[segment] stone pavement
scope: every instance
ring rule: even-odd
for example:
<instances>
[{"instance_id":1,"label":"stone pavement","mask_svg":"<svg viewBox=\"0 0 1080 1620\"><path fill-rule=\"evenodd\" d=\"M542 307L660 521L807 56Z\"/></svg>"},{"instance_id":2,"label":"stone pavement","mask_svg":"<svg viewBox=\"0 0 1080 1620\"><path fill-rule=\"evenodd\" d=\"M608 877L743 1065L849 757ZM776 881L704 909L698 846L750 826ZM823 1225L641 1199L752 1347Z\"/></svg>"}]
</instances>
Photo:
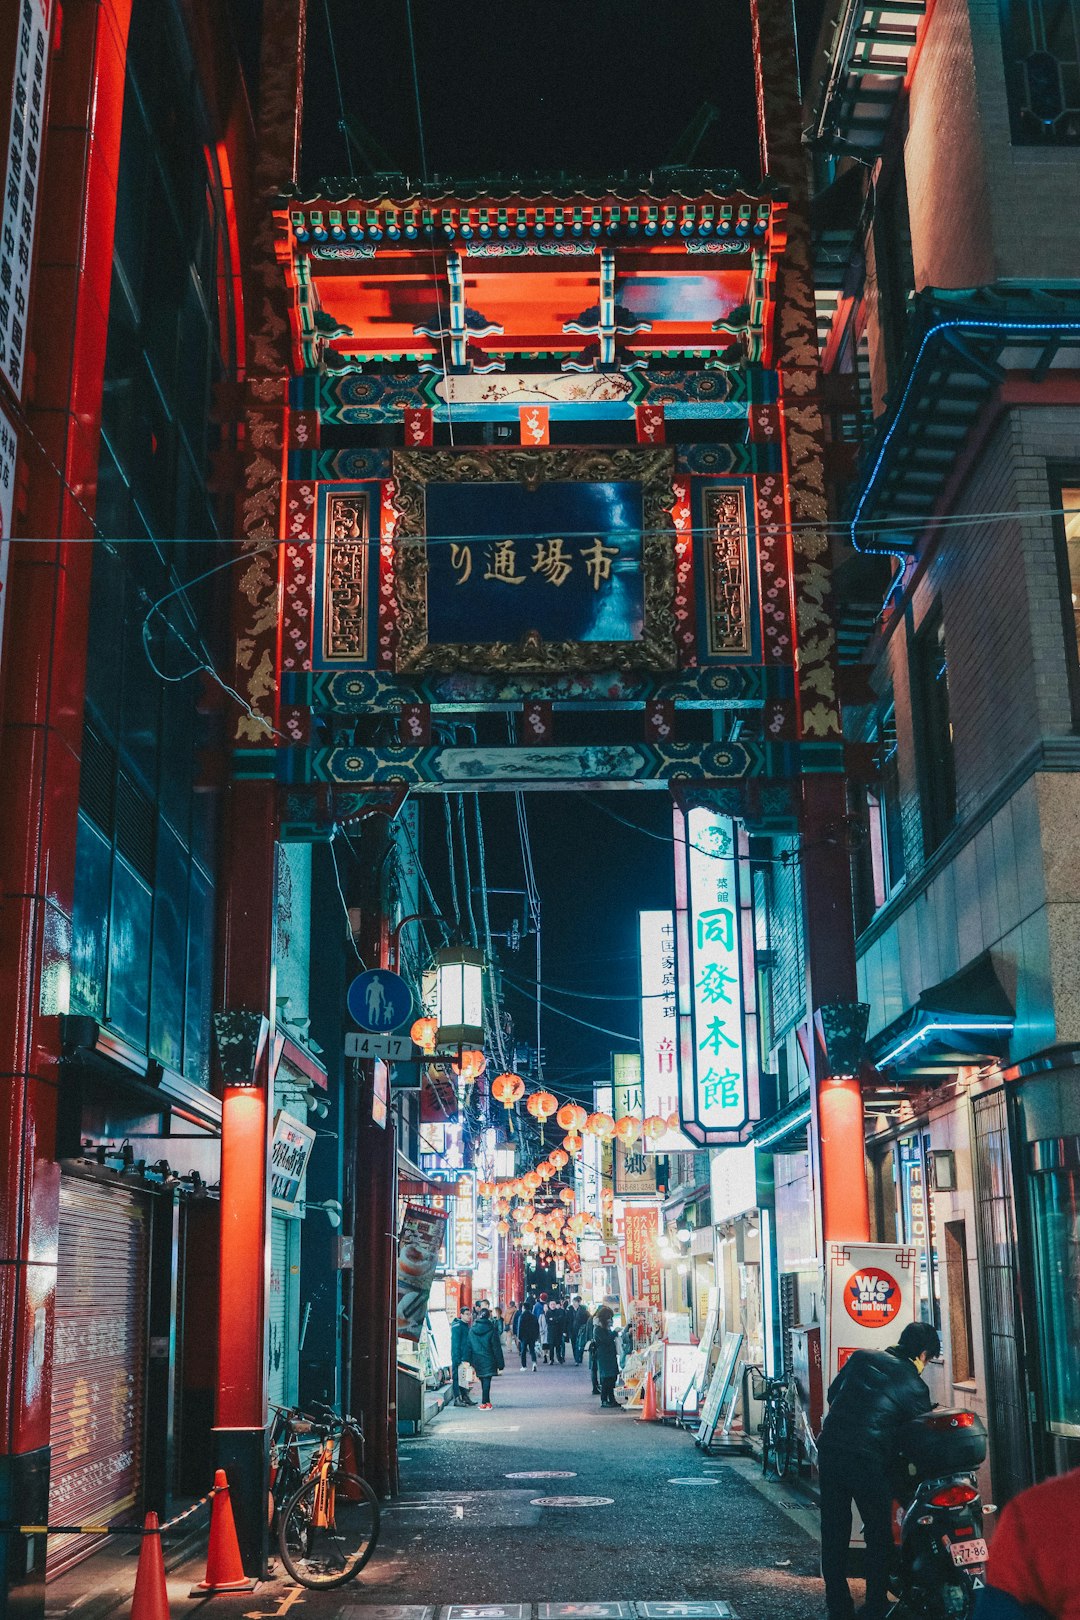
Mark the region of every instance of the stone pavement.
<instances>
[{"instance_id":1,"label":"stone pavement","mask_svg":"<svg viewBox=\"0 0 1080 1620\"><path fill-rule=\"evenodd\" d=\"M590 1392L588 1372L569 1363L527 1372L511 1367L493 1383L493 1411L448 1408L422 1436L401 1441L402 1496L384 1506L380 1545L355 1583L325 1594L300 1590L281 1577L262 1585L254 1596L212 1599L212 1613L229 1619L276 1620L296 1608L298 1620L596 1620L814 1620L823 1610L814 1511L784 1487L764 1485L758 1468L746 1459L708 1458L684 1431L641 1423L630 1413L603 1411ZM173 1620L194 1613L209 1600L188 1600L188 1589L201 1570L189 1564L170 1578Z\"/></svg>"}]
</instances>

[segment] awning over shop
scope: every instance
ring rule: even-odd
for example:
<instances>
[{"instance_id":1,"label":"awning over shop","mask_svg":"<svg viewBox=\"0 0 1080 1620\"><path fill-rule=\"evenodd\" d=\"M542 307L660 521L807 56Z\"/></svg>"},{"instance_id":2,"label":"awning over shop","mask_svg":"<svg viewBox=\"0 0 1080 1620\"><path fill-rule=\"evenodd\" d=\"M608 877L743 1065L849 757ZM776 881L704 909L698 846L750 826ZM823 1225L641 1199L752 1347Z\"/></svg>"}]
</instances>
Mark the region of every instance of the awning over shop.
<instances>
[{"instance_id":1,"label":"awning over shop","mask_svg":"<svg viewBox=\"0 0 1080 1620\"><path fill-rule=\"evenodd\" d=\"M987 951L959 973L922 993L913 1007L878 1033L867 1044L867 1059L877 1070L897 1069L906 1074L942 1074L958 1067L1004 1058L1015 1023L1014 1006L999 979L991 955Z\"/></svg>"},{"instance_id":2,"label":"awning over shop","mask_svg":"<svg viewBox=\"0 0 1080 1620\"><path fill-rule=\"evenodd\" d=\"M426 1176L422 1169L404 1154L398 1151L398 1180L397 1189L399 1197L419 1198L429 1196L438 1196L444 1198L455 1198L457 1191L457 1179L439 1179Z\"/></svg>"}]
</instances>

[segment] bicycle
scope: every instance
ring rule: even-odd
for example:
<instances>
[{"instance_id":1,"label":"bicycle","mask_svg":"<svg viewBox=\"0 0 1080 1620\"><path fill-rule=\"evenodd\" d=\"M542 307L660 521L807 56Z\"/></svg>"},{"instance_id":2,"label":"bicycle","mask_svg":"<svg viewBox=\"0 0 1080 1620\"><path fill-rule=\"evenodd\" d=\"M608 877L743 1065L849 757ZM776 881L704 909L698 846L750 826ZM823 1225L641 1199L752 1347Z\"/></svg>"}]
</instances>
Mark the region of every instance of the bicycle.
<instances>
[{"instance_id":1,"label":"bicycle","mask_svg":"<svg viewBox=\"0 0 1080 1620\"><path fill-rule=\"evenodd\" d=\"M785 1480L798 1454L797 1425L797 1394L792 1377L768 1378L762 1376L759 1369L752 1369L754 1399L764 1403L760 1426L762 1471L765 1478L772 1472L778 1481Z\"/></svg>"},{"instance_id":2,"label":"bicycle","mask_svg":"<svg viewBox=\"0 0 1080 1620\"><path fill-rule=\"evenodd\" d=\"M371 1557L378 1540L381 1514L378 1499L366 1481L343 1464L342 1443L347 1438L352 1446L358 1468L363 1462L363 1432L357 1420L322 1407L326 1418L274 1406L274 1422L271 1434L271 1515L276 1518L278 1549L285 1568L291 1577L307 1589L335 1589L355 1578ZM311 1437L315 1443L306 1469L301 1458L301 1444Z\"/></svg>"}]
</instances>

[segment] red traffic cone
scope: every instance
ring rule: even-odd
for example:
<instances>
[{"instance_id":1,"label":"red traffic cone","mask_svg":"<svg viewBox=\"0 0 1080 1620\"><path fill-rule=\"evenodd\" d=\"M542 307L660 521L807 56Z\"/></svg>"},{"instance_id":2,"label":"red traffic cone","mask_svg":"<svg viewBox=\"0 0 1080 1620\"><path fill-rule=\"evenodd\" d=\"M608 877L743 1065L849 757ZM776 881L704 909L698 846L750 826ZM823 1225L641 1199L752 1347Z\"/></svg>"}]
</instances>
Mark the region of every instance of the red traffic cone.
<instances>
[{"instance_id":1,"label":"red traffic cone","mask_svg":"<svg viewBox=\"0 0 1080 1620\"><path fill-rule=\"evenodd\" d=\"M647 1374L644 1392L643 1405L637 1421L652 1422L659 1421L654 1379L651 1370Z\"/></svg>"},{"instance_id":2,"label":"red traffic cone","mask_svg":"<svg viewBox=\"0 0 1080 1620\"><path fill-rule=\"evenodd\" d=\"M164 1563L158 1516L155 1512L148 1512L144 1521L145 1532L140 1547L131 1611L131 1620L169 1620L169 1608Z\"/></svg>"},{"instance_id":3,"label":"red traffic cone","mask_svg":"<svg viewBox=\"0 0 1080 1620\"><path fill-rule=\"evenodd\" d=\"M228 1482L225 1471L218 1469L215 1475L206 1573L204 1580L191 1589L191 1595L224 1592L253 1591L258 1582L245 1576L242 1563L231 1505Z\"/></svg>"}]
</instances>

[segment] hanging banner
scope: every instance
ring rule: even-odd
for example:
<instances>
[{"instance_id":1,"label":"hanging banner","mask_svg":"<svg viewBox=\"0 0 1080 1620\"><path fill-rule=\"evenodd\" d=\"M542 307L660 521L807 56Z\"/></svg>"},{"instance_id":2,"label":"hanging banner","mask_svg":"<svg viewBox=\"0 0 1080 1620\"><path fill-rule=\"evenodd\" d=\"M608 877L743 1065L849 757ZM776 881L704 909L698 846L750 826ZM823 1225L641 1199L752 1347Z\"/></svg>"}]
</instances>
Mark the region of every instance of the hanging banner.
<instances>
[{"instance_id":1,"label":"hanging banner","mask_svg":"<svg viewBox=\"0 0 1080 1620\"><path fill-rule=\"evenodd\" d=\"M828 1387L851 1354L858 1349L881 1351L895 1345L904 1327L915 1319L918 1249L895 1244L863 1243L830 1244L825 1288L828 1331Z\"/></svg>"},{"instance_id":2,"label":"hanging banner","mask_svg":"<svg viewBox=\"0 0 1080 1620\"><path fill-rule=\"evenodd\" d=\"M629 1205L624 1210L625 1232L625 1263L628 1318L633 1328L635 1346L639 1348L660 1338L662 1329L662 1287L658 1247L659 1227L659 1213L657 1208Z\"/></svg>"},{"instance_id":3,"label":"hanging banner","mask_svg":"<svg viewBox=\"0 0 1080 1620\"><path fill-rule=\"evenodd\" d=\"M614 1194L617 1198L656 1199L655 1159L644 1152L641 1134L629 1145L617 1138L613 1143L612 1184ZM643 1090L641 1080L641 1059L639 1054L612 1054L614 1116L617 1120L629 1116L641 1121L643 1117Z\"/></svg>"},{"instance_id":4,"label":"hanging banner","mask_svg":"<svg viewBox=\"0 0 1080 1620\"><path fill-rule=\"evenodd\" d=\"M644 1115L667 1119L678 1111L679 1080L678 1069L678 1030L676 984L676 940L674 914L670 911L644 911L639 914L639 934L641 997L641 1051ZM645 1151L651 1155L694 1151L695 1144L679 1130L671 1130L661 1137L646 1142Z\"/></svg>"},{"instance_id":5,"label":"hanging banner","mask_svg":"<svg viewBox=\"0 0 1080 1620\"><path fill-rule=\"evenodd\" d=\"M663 405L637 405L635 409L635 422L637 443L660 444L665 442L665 410Z\"/></svg>"},{"instance_id":6,"label":"hanging banner","mask_svg":"<svg viewBox=\"0 0 1080 1620\"><path fill-rule=\"evenodd\" d=\"M397 1332L399 1337L419 1342L421 1337L431 1289L446 1231L449 1210L407 1204L399 1235L397 1278Z\"/></svg>"},{"instance_id":7,"label":"hanging banner","mask_svg":"<svg viewBox=\"0 0 1080 1620\"><path fill-rule=\"evenodd\" d=\"M429 407L406 407L404 411L404 435L406 447L415 448L431 447L433 443L433 430L434 424L433 409Z\"/></svg>"},{"instance_id":8,"label":"hanging banner","mask_svg":"<svg viewBox=\"0 0 1080 1620\"><path fill-rule=\"evenodd\" d=\"M685 861L677 863L676 904L678 956L678 1000L680 1043L680 1113L684 1129L698 1147L739 1143L756 1113L758 1079L753 1050L757 1043L752 973L743 974L743 960L753 961L753 923L748 893L740 894L737 828L734 820L697 806L685 815L676 810L676 842L685 852Z\"/></svg>"},{"instance_id":9,"label":"hanging banner","mask_svg":"<svg viewBox=\"0 0 1080 1620\"><path fill-rule=\"evenodd\" d=\"M459 1103L455 1081L452 1075L444 1073L432 1066L423 1072L421 1086L421 1109L420 1118L423 1125L436 1125L447 1126L457 1123L459 1116Z\"/></svg>"}]
</instances>

